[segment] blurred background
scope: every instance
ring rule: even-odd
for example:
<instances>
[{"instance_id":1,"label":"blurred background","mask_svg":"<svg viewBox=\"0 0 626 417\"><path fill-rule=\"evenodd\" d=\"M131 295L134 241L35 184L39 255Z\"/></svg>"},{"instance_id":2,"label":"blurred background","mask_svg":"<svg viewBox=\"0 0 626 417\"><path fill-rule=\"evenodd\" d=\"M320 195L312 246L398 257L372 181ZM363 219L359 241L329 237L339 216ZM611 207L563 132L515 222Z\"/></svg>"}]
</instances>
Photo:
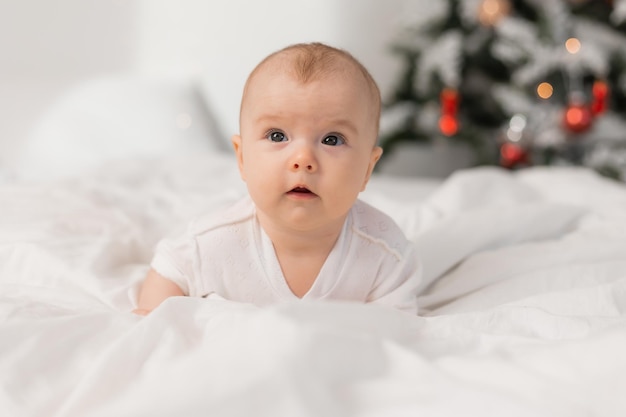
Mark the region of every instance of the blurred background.
<instances>
[{"instance_id":1,"label":"blurred background","mask_svg":"<svg viewBox=\"0 0 626 417\"><path fill-rule=\"evenodd\" d=\"M409 167L407 157L416 160L418 155L430 152L440 166L453 162L449 169L465 165L497 165L511 170L532 166L585 166L614 179L626 180L626 0L443 0L436 2L414 2L407 16L407 24L399 27L392 48L396 57L404 63L393 92L387 97L381 141L388 157L403 156L400 166Z\"/></svg>"},{"instance_id":2,"label":"blurred background","mask_svg":"<svg viewBox=\"0 0 626 417\"><path fill-rule=\"evenodd\" d=\"M388 90L399 62L391 61L388 46L393 30L401 13L401 0L378 1L374 0L275 0L259 2L240 0L219 1L209 0L0 0L0 164L7 165L25 143L37 119L70 88L92 79L111 74L130 74L154 77L184 77L199 78L220 131L228 137L237 131L238 106L242 87L248 73L262 57L288 44L307 41L322 41L348 49L366 65L384 89Z\"/></svg>"},{"instance_id":3,"label":"blurred background","mask_svg":"<svg viewBox=\"0 0 626 417\"><path fill-rule=\"evenodd\" d=\"M439 0L435 2L412 0L273 0L258 2L241 0L219 1L195 0L0 0L0 172L25 166L30 171L52 160L66 167L81 159L84 164L95 163L97 155L121 156L153 147L153 153L167 151L173 144L156 136L196 135L188 144L210 135L220 143L216 148L227 149L229 137L236 132L240 94L247 75L257 62L271 52L294 42L322 41L346 49L363 62L380 85L385 104L380 142L386 151L380 169L394 174L444 177L456 169L484 164L516 169L536 165L586 165L614 178L625 178L626 165L626 0ZM139 88L134 80L153 80ZM168 124L148 124L165 118ZM165 102L173 103L168 111Z\"/></svg>"}]
</instances>

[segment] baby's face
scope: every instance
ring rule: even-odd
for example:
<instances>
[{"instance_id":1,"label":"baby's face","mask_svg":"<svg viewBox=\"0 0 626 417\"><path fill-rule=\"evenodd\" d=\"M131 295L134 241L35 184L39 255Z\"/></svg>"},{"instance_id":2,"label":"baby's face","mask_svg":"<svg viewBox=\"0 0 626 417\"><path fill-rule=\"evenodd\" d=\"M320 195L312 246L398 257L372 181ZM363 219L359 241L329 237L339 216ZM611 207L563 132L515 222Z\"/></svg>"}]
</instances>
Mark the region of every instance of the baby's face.
<instances>
[{"instance_id":1,"label":"baby's face","mask_svg":"<svg viewBox=\"0 0 626 417\"><path fill-rule=\"evenodd\" d=\"M302 84L287 73L270 69L258 73L249 88L241 114L241 135L233 137L241 174L257 207L260 221L293 230L318 230L341 227L347 213L360 192L364 189L374 166L382 151L375 144L377 132L374 107L368 85L358 76L333 75Z\"/></svg>"}]
</instances>

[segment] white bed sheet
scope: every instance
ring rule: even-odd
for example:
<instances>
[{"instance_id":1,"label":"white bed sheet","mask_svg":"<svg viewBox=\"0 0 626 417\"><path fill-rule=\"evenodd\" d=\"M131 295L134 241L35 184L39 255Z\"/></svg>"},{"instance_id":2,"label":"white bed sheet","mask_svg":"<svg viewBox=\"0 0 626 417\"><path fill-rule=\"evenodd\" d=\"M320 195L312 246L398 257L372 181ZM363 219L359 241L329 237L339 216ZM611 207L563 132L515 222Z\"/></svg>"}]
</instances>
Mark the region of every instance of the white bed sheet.
<instances>
[{"instance_id":1,"label":"white bed sheet","mask_svg":"<svg viewBox=\"0 0 626 417\"><path fill-rule=\"evenodd\" d=\"M138 160L117 163L69 181L3 184L0 188L0 416L416 416L626 416L626 188L585 170L538 168L515 173L489 168L461 171L444 182L376 176L361 197L391 214L419 248L425 268L425 281L420 295L421 315L416 317L374 306L335 302L291 303L262 308L227 301L186 298L169 299L145 319L131 314L133 296L147 268L154 245L160 237L177 232L192 215L238 199L245 191L231 157L203 155L195 158Z\"/></svg>"}]
</instances>

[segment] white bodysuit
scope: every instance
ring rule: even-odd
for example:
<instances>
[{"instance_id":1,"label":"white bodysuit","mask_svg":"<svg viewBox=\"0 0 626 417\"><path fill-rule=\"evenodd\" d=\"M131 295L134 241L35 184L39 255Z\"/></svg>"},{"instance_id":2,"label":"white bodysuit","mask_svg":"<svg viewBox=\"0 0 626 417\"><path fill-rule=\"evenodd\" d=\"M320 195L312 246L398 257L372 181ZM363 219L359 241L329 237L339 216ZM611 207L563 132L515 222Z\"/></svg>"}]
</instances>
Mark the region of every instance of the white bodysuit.
<instances>
[{"instance_id":1,"label":"white bodysuit","mask_svg":"<svg viewBox=\"0 0 626 417\"><path fill-rule=\"evenodd\" d=\"M226 210L203 216L192 222L183 236L173 239L164 239L158 244L151 267L161 275L177 284L185 295L204 297L216 295L229 300L250 303L261 306L279 302L298 299L287 285L271 241L258 222L252 200L247 197ZM421 277L421 266L414 247L390 217L358 199L349 212L339 237L312 286L302 299L319 299L342 300L382 304L417 315L416 291Z\"/></svg>"}]
</instances>

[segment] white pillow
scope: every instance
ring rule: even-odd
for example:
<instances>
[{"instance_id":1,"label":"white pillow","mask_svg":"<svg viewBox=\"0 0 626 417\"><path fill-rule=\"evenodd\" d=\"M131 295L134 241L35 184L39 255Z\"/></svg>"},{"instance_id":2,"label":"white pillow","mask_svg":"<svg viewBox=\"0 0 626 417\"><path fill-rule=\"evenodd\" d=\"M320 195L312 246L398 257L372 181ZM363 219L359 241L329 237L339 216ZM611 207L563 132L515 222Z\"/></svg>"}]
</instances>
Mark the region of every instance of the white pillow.
<instances>
[{"instance_id":1,"label":"white pillow","mask_svg":"<svg viewBox=\"0 0 626 417\"><path fill-rule=\"evenodd\" d=\"M18 151L14 175L19 179L54 179L78 175L112 160L139 157L156 157L166 155L179 155L223 151L224 143L199 92L192 80L143 78L124 76L90 80L70 90L49 108L35 126L29 139L22 149Z\"/></svg>"}]
</instances>

